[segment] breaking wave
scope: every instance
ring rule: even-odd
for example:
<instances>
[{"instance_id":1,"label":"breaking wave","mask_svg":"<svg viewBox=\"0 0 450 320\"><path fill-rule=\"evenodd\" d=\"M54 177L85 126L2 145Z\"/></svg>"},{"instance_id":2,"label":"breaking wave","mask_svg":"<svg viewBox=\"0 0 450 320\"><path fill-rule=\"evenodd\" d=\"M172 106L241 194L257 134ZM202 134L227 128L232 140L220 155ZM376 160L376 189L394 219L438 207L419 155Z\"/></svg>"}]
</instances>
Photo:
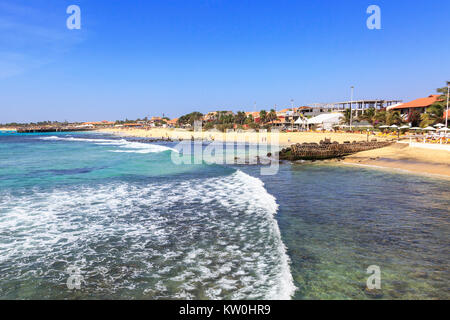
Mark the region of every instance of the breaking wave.
<instances>
[{"instance_id":1,"label":"breaking wave","mask_svg":"<svg viewBox=\"0 0 450 320\"><path fill-rule=\"evenodd\" d=\"M275 217L278 206L274 197L267 193L261 181L238 170L233 175L203 179L194 179L144 185L121 182L89 186L74 186L63 189L44 190L36 189L18 194L4 193L0 195L0 272L2 279L15 279L12 284L0 287L0 297L14 298L14 284L34 280L26 298L69 298L72 293L64 286L67 279L66 268L71 265L78 266L84 279L83 288L78 294L81 298L134 298L167 299L171 298L198 299L289 299L295 291L288 258Z\"/></svg>"},{"instance_id":2,"label":"breaking wave","mask_svg":"<svg viewBox=\"0 0 450 320\"><path fill-rule=\"evenodd\" d=\"M94 139L86 138L64 137L51 136L47 137L40 137L39 140L56 141L63 141L86 142L92 142L97 145L116 146L120 148L116 150L111 150L111 152L128 153L138 153L142 154L151 153L155 153L167 151L178 152L177 150L172 148L155 144L128 141L124 139Z\"/></svg>"}]
</instances>

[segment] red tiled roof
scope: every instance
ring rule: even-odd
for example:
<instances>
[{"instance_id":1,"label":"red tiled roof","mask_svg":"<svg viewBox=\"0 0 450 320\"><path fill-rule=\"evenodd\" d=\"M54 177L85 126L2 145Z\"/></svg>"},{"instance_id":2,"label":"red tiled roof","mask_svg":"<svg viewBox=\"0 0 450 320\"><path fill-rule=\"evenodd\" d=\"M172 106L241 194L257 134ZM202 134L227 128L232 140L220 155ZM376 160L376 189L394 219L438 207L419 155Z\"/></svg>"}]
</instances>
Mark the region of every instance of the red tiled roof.
<instances>
[{"instance_id":1,"label":"red tiled roof","mask_svg":"<svg viewBox=\"0 0 450 320\"><path fill-rule=\"evenodd\" d=\"M392 108L391 110L395 110L409 108L419 108L428 107L432 105L434 103L439 100L440 95L431 95L425 98L421 98L408 102Z\"/></svg>"},{"instance_id":2,"label":"red tiled roof","mask_svg":"<svg viewBox=\"0 0 450 320\"><path fill-rule=\"evenodd\" d=\"M176 124L179 118L173 118L175 119L168 120L167 123L170 124Z\"/></svg>"}]
</instances>

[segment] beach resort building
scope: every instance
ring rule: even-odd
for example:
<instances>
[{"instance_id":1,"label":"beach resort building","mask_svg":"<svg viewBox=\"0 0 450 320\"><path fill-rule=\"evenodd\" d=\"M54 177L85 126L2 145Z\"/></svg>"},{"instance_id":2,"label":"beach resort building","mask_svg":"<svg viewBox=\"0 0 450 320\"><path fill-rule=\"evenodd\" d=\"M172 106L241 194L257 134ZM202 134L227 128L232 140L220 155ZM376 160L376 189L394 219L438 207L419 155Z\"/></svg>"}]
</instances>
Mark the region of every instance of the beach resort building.
<instances>
[{"instance_id":1,"label":"beach resort building","mask_svg":"<svg viewBox=\"0 0 450 320\"><path fill-rule=\"evenodd\" d=\"M174 128L178 125L177 124L179 118L175 118L167 121L167 126L170 128Z\"/></svg>"},{"instance_id":2,"label":"beach resort building","mask_svg":"<svg viewBox=\"0 0 450 320\"><path fill-rule=\"evenodd\" d=\"M287 115L292 113L293 112L292 108L286 108L276 112L277 116L280 117L286 117Z\"/></svg>"},{"instance_id":3,"label":"beach resort building","mask_svg":"<svg viewBox=\"0 0 450 320\"><path fill-rule=\"evenodd\" d=\"M316 116L327 111L322 108L318 107L303 106L298 108L297 107L297 112L305 117L311 117Z\"/></svg>"},{"instance_id":4,"label":"beach resort building","mask_svg":"<svg viewBox=\"0 0 450 320\"><path fill-rule=\"evenodd\" d=\"M387 107L387 111L399 111L402 115L405 120L408 120L412 113L417 111L420 113L424 113L426 109L439 100L440 95L434 94L424 98L421 98L408 102Z\"/></svg>"},{"instance_id":5,"label":"beach resort building","mask_svg":"<svg viewBox=\"0 0 450 320\"><path fill-rule=\"evenodd\" d=\"M141 123L125 123L124 122L123 127L128 128L143 128L145 125Z\"/></svg>"},{"instance_id":6,"label":"beach resort building","mask_svg":"<svg viewBox=\"0 0 450 320\"><path fill-rule=\"evenodd\" d=\"M310 128L332 131L335 126L339 125L344 115L339 112L334 113L326 113L310 118L300 118L294 123L298 126L308 129L312 129Z\"/></svg>"},{"instance_id":7,"label":"beach resort building","mask_svg":"<svg viewBox=\"0 0 450 320\"><path fill-rule=\"evenodd\" d=\"M78 126L78 127L83 128L91 128L106 127L110 127L114 125L116 123L114 122L103 120L104 121L96 122L85 122Z\"/></svg>"},{"instance_id":8,"label":"beach resort building","mask_svg":"<svg viewBox=\"0 0 450 320\"><path fill-rule=\"evenodd\" d=\"M255 123L259 123L260 121L260 113L255 111L256 112L245 112L246 117L249 117L251 115L255 122Z\"/></svg>"},{"instance_id":9,"label":"beach resort building","mask_svg":"<svg viewBox=\"0 0 450 320\"><path fill-rule=\"evenodd\" d=\"M352 108L354 117L364 113L367 109L372 108L378 109L378 110L387 108L391 106L402 104L402 100L373 99L374 100L360 100L346 101L326 103L314 103L307 106L311 109L307 111L309 112L304 112L305 116L316 115L324 113L337 112L342 112L348 109Z\"/></svg>"}]
</instances>

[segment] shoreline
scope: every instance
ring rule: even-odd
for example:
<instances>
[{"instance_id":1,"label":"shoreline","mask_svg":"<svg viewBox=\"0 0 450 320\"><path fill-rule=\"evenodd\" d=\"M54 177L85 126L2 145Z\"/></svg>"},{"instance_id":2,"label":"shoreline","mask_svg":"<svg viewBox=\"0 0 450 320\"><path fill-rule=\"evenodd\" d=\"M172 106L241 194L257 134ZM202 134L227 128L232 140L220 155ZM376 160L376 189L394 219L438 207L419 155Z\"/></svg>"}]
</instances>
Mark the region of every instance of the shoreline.
<instances>
[{"instance_id":1,"label":"shoreline","mask_svg":"<svg viewBox=\"0 0 450 320\"><path fill-rule=\"evenodd\" d=\"M122 136L162 139L183 140L200 139L208 141L221 141L254 143L263 142L270 144L277 141L280 148L290 146L296 143L313 142L318 143L326 138L342 143L345 141L367 141L367 134L323 132L305 132L279 133L277 137L273 133L239 132L230 132L226 140L223 132L198 132L167 129L153 129L149 130L135 129L101 129L96 132L107 133ZM371 167L377 169L387 169L400 170L405 173L423 175L430 175L434 177L446 178L450 178L450 152L441 150L430 150L411 147L407 144L397 143L387 147L361 152L348 156L337 162L343 164L364 167ZM376 139L379 141L384 141L388 139L371 135L368 140ZM265 140L261 140L264 136Z\"/></svg>"},{"instance_id":2,"label":"shoreline","mask_svg":"<svg viewBox=\"0 0 450 320\"><path fill-rule=\"evenodd\" d=\"M208 141L238 142L257 143L265 143L282 147L287 147L297 143L318 143L326 138L342 143L345 141L365 141L375 139L379 141L386 141L386 138L373 135L350 133L322 132L287 132L273 133L269 132L265 133L251 132L246 131L242 132L230 132L226 134L218 131L210 131L198 132L182 130L160 128L147 130L141 129L128 129L107 128L95 130L96 132L112 134L122 136L147 138L179 140L190 140L193 138Z\"/></svg>"}]
</instances>

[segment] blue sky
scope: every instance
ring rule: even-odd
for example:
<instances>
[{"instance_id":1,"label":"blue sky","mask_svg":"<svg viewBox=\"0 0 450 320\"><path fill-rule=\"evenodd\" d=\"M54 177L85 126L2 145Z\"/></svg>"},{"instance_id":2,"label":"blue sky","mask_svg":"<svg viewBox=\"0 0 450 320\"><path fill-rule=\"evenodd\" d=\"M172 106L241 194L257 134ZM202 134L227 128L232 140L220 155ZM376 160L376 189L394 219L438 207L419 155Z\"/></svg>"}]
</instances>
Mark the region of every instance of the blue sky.
<instances>
[{"instance_id":1,"label":"blue sky","mask_svg":"<svg viewBox=\"0 0 450 320\"><path fill-rule=\"evenodd\" d=\"M391 98L409 100L433 93L450 78L450 44L448 40L450 4L448 0L422 1L370 1L358 0L334 1L191 0L134 0L0 1L0 123L52 120L73 121L132 119L153 115L175 117L192 111L229 110L253 110L255 101L258 109L289 106L292 98L296 105L349 99L351 85L355 85L355 98ZM81 7L81 30L67 30L66 25L66 9L71 3ZM366 27L367 7L376 3L381 9L382 30L370 30Z\"/></svg>"}]
</instances>

